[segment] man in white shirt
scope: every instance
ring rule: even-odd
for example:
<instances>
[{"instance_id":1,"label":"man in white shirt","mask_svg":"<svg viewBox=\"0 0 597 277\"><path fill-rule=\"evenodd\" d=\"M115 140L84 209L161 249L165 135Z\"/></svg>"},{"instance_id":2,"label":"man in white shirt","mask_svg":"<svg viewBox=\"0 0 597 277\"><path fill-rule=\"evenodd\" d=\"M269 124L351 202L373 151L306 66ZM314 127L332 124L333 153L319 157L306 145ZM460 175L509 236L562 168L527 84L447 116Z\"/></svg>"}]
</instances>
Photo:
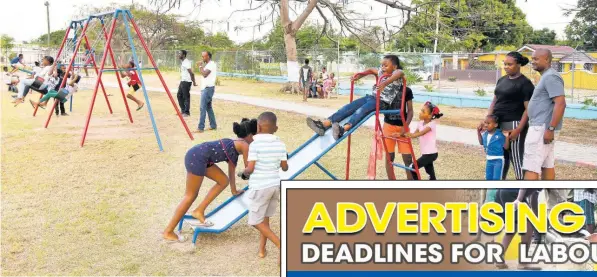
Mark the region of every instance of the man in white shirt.
<instances>
[{"instance_id":1,"label":"man in white shirt","mask_svg":"<svg viewBox=\"0 0 597 277\"><path fill-rule=\"evenodd\" d=\"M181 80L178 88L177 97L183 118L190 116L190 95L191 83L193 86L197 86L192 68L191 62L187 58L187 50L180 50L178 54L178 58L182 61L180 71L181 69Z\"/></svg>"},{"instance_id":2,"label":"man in white shirt","mask_svg":"<svg viewBox=\"0 0 597 277\"><path fill-rule=\"evenodd\" d=\"M214 130L218 128L217 127L215 116L212 105L212 101L215 91L215 87L217 70L215 62L212 61L212 54L205 50L202 54L202 61L199 68L200 73L203 77L203 82L202 86L204 87L201 94L200 113L200 117L197 132L202 133L205 127L205 119L206 113L209 118L210 124L210 130Z\"/></svg>"}]
</instances>

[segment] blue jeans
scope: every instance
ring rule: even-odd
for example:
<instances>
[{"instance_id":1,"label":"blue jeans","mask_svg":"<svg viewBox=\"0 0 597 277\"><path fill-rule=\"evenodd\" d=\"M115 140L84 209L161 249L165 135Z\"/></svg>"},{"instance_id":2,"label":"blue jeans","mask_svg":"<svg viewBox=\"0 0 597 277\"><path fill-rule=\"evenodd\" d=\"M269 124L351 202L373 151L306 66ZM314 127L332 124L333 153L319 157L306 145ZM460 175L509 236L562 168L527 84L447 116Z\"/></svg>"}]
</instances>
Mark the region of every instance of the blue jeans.
<instances>
[{"instance_id":1,"label":"blue jeans","mask_svg":"<svg viewBox=\"0 0 597 277\"><path fill-rule=\"evenodd\" d=\"M346 118L350 117L347 123L353 127L366 117L371 112L375 111L376 107L376 98L369 94L364 97L362 97L346 105L341 108L335 113L328 118L332 123L339 123Z\"/></svg>"},{"instance_id":2,"label":"blue jeans","mask_svg":"<svg viewBox=\"0 0 597 277\"><path fill-rule=\"evenodd\" d=\"M502 176L504 164L504 160L502 159L493 159L491 160L487 160L486 165L486 180L502 180Z\"/></svg>"},{"instance_id":3,"label":"blue jeans","mask_svg":"<svg viewBox=\"0 0 597 277\"><path fill-rule=\"evenodd\" d=\"M202 90L200 106L200 117L198 127L199 130L204 130L205 126L205 121L206 113L209 118L211 128L216 130L217 126L215 116L212 105L213 96L215 92L215 87L207 87L203 90Z\"/></svg>"}]
</instances>

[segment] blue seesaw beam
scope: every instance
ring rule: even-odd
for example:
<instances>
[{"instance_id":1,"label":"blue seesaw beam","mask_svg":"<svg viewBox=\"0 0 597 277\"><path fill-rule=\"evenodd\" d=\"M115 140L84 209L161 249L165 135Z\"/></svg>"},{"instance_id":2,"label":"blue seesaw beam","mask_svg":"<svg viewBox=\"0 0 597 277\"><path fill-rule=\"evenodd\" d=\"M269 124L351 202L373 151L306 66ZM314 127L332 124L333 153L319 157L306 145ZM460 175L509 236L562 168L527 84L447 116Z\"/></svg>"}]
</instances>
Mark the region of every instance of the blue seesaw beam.
<instances>
[{"instance_id":1,"label":"blue seesaw beam","mask_svg":"<svg viewBox=\"0 0 597 277\"><path fill-rule=\"evenodd\" d=\"M289 169L285 172L280 170L281 180L293 180L308 168L313 165L315 165L331 178L337 181L336 177L318 162L321 158L359 128L370 118L375 115L375 111L373 111L336 141L334 140L332 128L328 129L323 137L316 134L290 154L288 161ZM220 233L225 231L241 219L248 214L248 200L245 192L239 196L233 196L206 215L206 219L214 223L214 226L208 227L199 227L189 224L194 232L192 242L195 245L197 237L201 233ZM199 221L187 213L179 223L179 232L182 228L184 222L191 223L195 223ZM388 110L379 112L383 114L395 114L401 112L398 110ZM347 118L340 123L343 125L349 120Z\"/></svg>"}]
</instances>

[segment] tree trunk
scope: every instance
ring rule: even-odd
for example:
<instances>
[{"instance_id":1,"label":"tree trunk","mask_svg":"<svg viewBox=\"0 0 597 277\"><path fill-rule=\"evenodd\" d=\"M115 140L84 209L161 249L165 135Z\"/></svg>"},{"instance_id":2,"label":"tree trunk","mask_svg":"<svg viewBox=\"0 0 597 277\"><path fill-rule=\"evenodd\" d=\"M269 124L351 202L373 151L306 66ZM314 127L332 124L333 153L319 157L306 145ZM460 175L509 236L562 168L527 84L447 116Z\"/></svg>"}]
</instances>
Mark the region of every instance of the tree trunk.
<instances>
[{"instance_id":1,"label":"tree trunk","mask_svg":"<svg viewBox=\"0 0 597 277\"><path fill-rule=\"evenodd\" d=\"M283 26L285 46L287 58L287 78L288 82L280 89L281 92L300 93L299 83L298 85L299 77L299 65L297 59L296 33L316 6L318 0L309 0L306 8L297 18L294 22L289 19L289 0L281 0L279 4L280 8L280 18L282 26Z\"/></svg>"},{"instance_id":2,"label":"tree trunk","mask_svg":"<svg viewBox=\"0 0 597 277\"><path fill-rule=\"evenodd\" d=\"M282 92L289 92L293 94L295 93L299 94L301 90L300 91L298 80L299 82L299 65L297 59L296 38L294 32L290 32L284 34L285 48L287 59L287 79L288 81L281 89Z\"/></svg>"}]
</instances>

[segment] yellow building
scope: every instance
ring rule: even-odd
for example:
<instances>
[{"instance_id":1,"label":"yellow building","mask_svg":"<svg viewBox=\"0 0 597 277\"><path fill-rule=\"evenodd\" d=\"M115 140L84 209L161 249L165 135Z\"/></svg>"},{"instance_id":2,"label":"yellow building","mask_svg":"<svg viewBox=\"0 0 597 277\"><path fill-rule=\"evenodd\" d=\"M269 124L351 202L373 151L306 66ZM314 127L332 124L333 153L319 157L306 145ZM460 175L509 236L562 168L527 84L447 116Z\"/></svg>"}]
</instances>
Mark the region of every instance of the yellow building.
<instances>
[{"instance_id":1,"label":"yellow building","mask_svg":"<svg viewBox=\"0 0 597 277\"><path fill-rule=\"evenodd\" d=\"M564 80L565 87L569 88L573 87L579 89L584 89L597 90L597 53L588 53L580 51L577 51L571 47L567 46L533 45L525 45L517 51L530 58L534 51L541 48L551 50L553 55L552 68L556 69L561 75ZM540 76L529 67L522 70L529 77L537 81Z\"/></svg>"},{"instance_id":2,"label":"yellow building","mask_svg":"<svg viewBox=\"0 0 597 277\"><path fill-rule=\"evenodd\" d=\"M551 50L553 56L552 67L562 74L566 88L572 88L597 90L597 52L587 52L577 51L573 48L568 46L558 46L527 44L516 51L531 59L533 52L541 48ZM471 76L479 81L488 81L495 80L496 73L503 77L506 74L503 68L503 62L508 51L496 51L486 54L454 54L450 56L442 58L442 66L445 72L451 76L456 76L460 74L463 77ZM540 75L532 69L530 64L521 69L524 74L536 83L539 79ZM467 71L471 73L466 75Z\"/></svg>"}]
</instances>

